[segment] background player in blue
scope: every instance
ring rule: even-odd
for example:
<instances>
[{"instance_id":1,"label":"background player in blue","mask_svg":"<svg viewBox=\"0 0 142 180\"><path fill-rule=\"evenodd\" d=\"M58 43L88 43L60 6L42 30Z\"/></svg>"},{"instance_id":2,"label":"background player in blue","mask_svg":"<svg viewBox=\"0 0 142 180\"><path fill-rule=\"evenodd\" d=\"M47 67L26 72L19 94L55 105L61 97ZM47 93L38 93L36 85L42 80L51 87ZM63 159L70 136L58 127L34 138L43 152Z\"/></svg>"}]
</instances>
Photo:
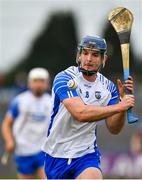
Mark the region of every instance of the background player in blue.
<instances>
[{"instance_id":1,"label":"background player in blue","mask_svg":"<svg viewBox=\"0 0 142 180\"><path fill-rule=\"evenodd\" d=\"M53 85L52 94L52 113L48 132L48 136L42 148L46 153L45 170L48 179L101 179L102 175L100 164L100 155L96 141L96 126L98 121L105 119L108 130L114 134L118 134L121 130L125 122L127 109L134 106L134 95L124 95L124 86L128 88L132 94L133 92L133 80L129 76L129 80L123 85L119 79L118 84L119 93L114 83L109 80L99 72L101 68L105 66L106 58L107 60L106 51L107 49L105 40L99 37L89 36L85 36L82 40L78 47L77 59L78 67L72 66L56 75ZM121 100L119 102L119 94L120 92Z\"/></svg>"},{"instance_id":2,"label":"background player in blue","mask_svg":"<svg viewBox=\"0 0 142 180\"><path fill-rule=\"evenodd\" d=\"M22 93L17 96L13 99L11 103L8 111L3 122L2 128L2 132L5 142L5 150L10 153L14 150L15 152L15 158L17 169L18 174L18 178L23 179L29 179L34 178L35 173L39 179L45 178L45 174L43 169L44 159L44 154L41 150L41 145L43 142L43 138L46 134L50 118L51 104L51 96L44 92L48 89L49 74L47 70L42 68L33 68L29 73L28 78L28 82L29 90Z\"/></svg>"}]
</instances>

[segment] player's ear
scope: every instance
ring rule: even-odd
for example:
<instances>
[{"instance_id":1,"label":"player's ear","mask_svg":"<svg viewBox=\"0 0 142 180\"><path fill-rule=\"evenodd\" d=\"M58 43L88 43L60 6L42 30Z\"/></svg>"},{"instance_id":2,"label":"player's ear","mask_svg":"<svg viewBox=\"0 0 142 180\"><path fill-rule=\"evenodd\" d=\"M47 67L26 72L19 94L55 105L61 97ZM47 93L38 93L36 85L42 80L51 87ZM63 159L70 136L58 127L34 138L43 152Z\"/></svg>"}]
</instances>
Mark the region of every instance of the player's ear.
<instances>
[{"instance_id":1,"label":"player's ear","mask_svg":"<svg viewBox=\"0 0 142 180\"><path fill-rule=\"evenodd\" d=\"M81 62L81 57L79 53L78 60L79 65Z\"/></svg>"},{"instance_id":2,"label":"player's ear","mask_svg":"<svg viewBox=\"0 0 142 180\"><path fill-rule=\"evenodd\" d=\"M108 59L108 56L105 54L103 58L103 65L102 63L104 69L105 65L105 64Z\"/></svg>"}]
</instances>

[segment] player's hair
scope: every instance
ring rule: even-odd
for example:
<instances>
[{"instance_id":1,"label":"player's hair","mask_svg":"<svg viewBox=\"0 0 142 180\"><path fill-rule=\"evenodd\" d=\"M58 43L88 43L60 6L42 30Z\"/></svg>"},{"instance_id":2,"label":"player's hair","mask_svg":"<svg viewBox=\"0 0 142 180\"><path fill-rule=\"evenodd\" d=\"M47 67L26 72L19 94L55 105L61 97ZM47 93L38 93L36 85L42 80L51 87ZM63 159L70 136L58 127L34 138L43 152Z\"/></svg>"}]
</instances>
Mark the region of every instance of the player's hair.
<instances>
[{"instance_id":1,"label":"player's hair","mask_svg":"<svg viewBox=\"0 0 142 180\"><path fill-rule=\"evenodd\" d=\"M49 79L49 72L44 68L37 67L39 68L34 68L29 72L28 77L28 81L30 81L36 79L42 79L46 80Z\"/></svg>"}]
</instances>

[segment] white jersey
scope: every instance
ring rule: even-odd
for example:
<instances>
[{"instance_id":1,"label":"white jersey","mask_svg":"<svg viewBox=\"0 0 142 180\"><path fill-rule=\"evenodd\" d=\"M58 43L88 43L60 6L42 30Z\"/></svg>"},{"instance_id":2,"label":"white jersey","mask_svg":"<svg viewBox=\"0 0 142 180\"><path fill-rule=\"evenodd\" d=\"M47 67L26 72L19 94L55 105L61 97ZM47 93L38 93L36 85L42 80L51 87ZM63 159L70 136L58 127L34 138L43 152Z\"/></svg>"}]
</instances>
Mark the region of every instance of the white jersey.
<instances>
[{"instance_id":1,"label":"white jersey","mask_svg":"<svg viewBox=\"0 0 142 180\"><path fill-rule=\"evenodd\" d=\"M73 97L78 96L83 100L85 104L99 106L105 106L118 103L118 92L115 85L109 80L101 74L97 72L97 77L95 82L90 82L85 79L84 78L78 67L72 66L56 75L53 85L52 94L52 112L49 129L48 130L48 136L42 148L45 152L54 157L65 158L74 158L82 156L86 154L94 152L97 146L96 141L96 122L90 122L92 123L85 122L85 123L75 120L67 110L62 102L64 99ZM77 88L69 88L68 82L74 78L77 83Z\"/></svg>"},{"instance_id":2,"label":"white jersey","mask_svg":"<svg viewBox=\"0 0 142 180\"><path fill-rule=\"evenodd\" d=\"M34 153L40 152L41 150L41 146L43 143L44 138L47 134L47 128L49 124L50 119L51 107L51 97L49 94L45 94L40 97L35 97L32 93L31 91L27 91L20 94L13 99L9 108L8 112L12 117L14 119L13 130L13 135L16 143L15 154L18 155L31 155Z\"/></svg>"}]
</instances>

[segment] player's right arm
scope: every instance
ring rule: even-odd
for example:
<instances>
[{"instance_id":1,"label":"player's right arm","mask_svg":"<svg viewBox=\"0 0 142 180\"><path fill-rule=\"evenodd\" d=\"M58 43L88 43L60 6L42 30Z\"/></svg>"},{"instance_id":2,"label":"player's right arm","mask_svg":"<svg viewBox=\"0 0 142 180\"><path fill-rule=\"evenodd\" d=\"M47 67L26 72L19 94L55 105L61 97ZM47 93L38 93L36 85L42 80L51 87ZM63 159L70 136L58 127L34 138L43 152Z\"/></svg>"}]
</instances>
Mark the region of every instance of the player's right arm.
<instances>
[{"instance_id":1,"label":"player's right arm","mask_svg":"<svg viewBox=\"0 0 142 180\"><path fill-rule=\"evenodd\" d=\"M8 111L5 116L2 124L2 133L5 143L5 150L8 152L12 152L14 150L15 146L14 137L13 138L12 128L15 120L19 113L18 106L18 104L17 99L14 99L11 103L9 107Z\"/></svg>"},{"instance_id":2,"label":"player's right arm","mask_svg":"<svg viewBox=\"0 0 142 180\"><path fill-rule=\"evenodd\" d=\"M66 108L74 118L75 119L78 121L83 122L92 122L101 120L120 112L126 111L129 107L133 107L134 105L134 97L133 95L125 96L122 100L122 101L117 104L113 105L105 106L105 107L90 105L85 105L84 103L79 96L77 91L76 89L72 89L68 87L68 81L69 81L73 78L71 74L73 74L72 72L70 73L65 73L61 72L63 73L58 74L55 79L53 85L53 89L55 94L60 100L60 102L62 102Z\"/></svg>"},{"instance_id":3,"label":"player's right arm","mask_svg":"<svg viewBox=\"0 0 142 180\"><path fill-rule=\"evenodd\" d=\"M5 116L5 117L2 124L2 133L5 143L5 150L8 152L12 152L14 150L15 146L14 139L12 133L12 128L14 121L12 117L13 116L9 116L11 115L7 113Z\"/></svg>"},{"instance_id":4,"label":"player's right arm","mask_svg":"<svg viewBox=\"0 0 142 180\"><path fill-rule=\"evenodd\" d=\"M63 103L67 109L76 120L82 122L92 122L101 120L118 113L123 112L130 108L134 106L134 96L132 95L130 96L125 96L122 100L122 101L117 104L108 106L103 106L105 107L90 105L85 105L81 99L79 98L81 97L74 97L63 100Z\"/></svg>"}]
</instances>

